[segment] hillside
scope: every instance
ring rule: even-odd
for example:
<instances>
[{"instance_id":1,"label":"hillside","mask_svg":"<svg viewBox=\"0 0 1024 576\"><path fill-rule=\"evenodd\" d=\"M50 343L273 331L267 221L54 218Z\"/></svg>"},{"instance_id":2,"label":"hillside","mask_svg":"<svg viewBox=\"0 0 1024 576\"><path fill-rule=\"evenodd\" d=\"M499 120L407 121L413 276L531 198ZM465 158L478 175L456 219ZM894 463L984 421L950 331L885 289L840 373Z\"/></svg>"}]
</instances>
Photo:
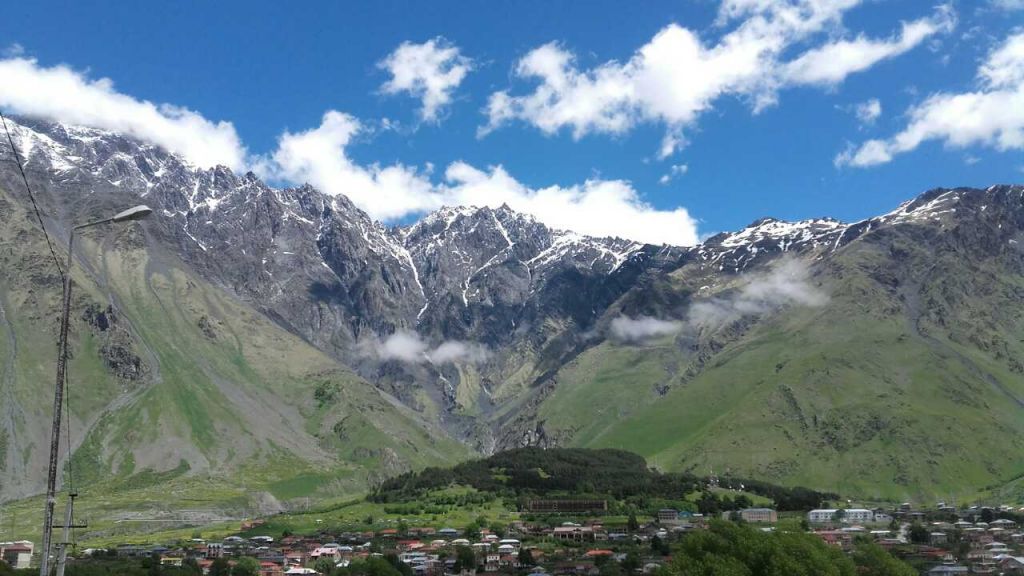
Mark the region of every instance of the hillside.
<instances>
[{"instance_id":1,"label":"hillside","mask_svg":"<svg viewBox=\"0 0 1024 576\"><path fill-rule=\"evenodd\" d=\"M444 208L407 227L388 228L374 221L345 198L309 188L275 189L252 174L200 169L158 148L118 134L21 118L12 127L60 257L69 226L144 201L156 211L144 224L96 229L77 244L70 403L76 479L102 495L120 494L125 487L153 489L132 507L173 509L205 484L220 486L233 515L359 492L395 474L522 446L612 448L637 452L658 470L747 477L867 498L966 498L1024 475L1024 379L1022 365L1024 187L932 190L881 216L849 225L829 218L789 223L767 218L690 248L645 245L554 230L508 208ZM59 281L8 150L0 158L0 319L6 335L0 342L0 500L39 494L47 430ZM160 486L178 486L168 504L166 497ZM108 505L116 516L119 496Z\"/></svg>"},{"instance_id":2,"label":"hillside","mask_svg":"<svg viewBox=\"0 0 1024 576\"><path fill-rule=\"evenodd\" d=\"M539 405L536 415L547 436L572 445L629 447L668 469L732 471L768 480L827 488L846 494L903 499L923 498L933 494L955 499L971 496L976 489L1018 476L1024 468L1021 434L1024 429L1024 382L1020 367L1021 339L1021 187L932 192L889 215L834 232L796 256L807 263L807 276L789 289L813 290L822 297L812 305L783 307L769 314L730 310L727 317L695 326L692 315L678 334L626 346L604 341L559 371L558 383ZM744 273L754 279L737 288L735 277L722 282L717 271L698 260L673 272L669 294L707 293L724 307L743 299L742 292L765 280L764 273Z\"/></svg>"},{"instance_id":3,"label":"hillside","mask_svg":"<svg viewBox=\"0 0 1024 576\"><path fill-rule=\"evenodd\" d=\"M82 486L113 492L171 480L179 476L220 477L244 472L241 483L270 502L299 496L274 487L303 475L322 478L327 494L360 490L368 481L467 452L438 429L299 338L274 324L264 315L196 275L173 254L152 245L145 228L113 227L77 241L72 358L68 385L75 480ZM59 280L37 226L5 185L0 191L4 223L0 231L0 257L5 274L0 279L0 315L5 333L0 349L4 358L0 469L4 498L27 496L41 491L44 476L29 472L45 469L54 345L59 309ZM115 199L87 209L100 214L113 205ZM50 230L59 240L66 232L51 220Z\"/></svg>"},{"instance_id":4,"label":"hillside","mask_svg":"<svg viewBox=\"0 0 1024 576\"><path fill-rule=\"evenodd\" d=\"M485 458L469 460L449 468L430 467L397 475L376 486L368 500L375 502L416 502L449 489L468 488L493 498L504 497L509 503L518 500L520 508L531 498L563 498L570 499L593 498L610 500L609 509L656 508L646 511L655 515L657 502L673 501L682 502L687 495L712 493L723 483L733 487L730 492L739 493L739 486L746 486L748 495L755 495L785 511L801 511L817 507L836 496L798 487L785 487L738 478L711 479L683 472L663 472L649 468L645 459L634 453L615 449L553 448L544 449L527 447L499 452Z\"/></svg>"}]
</instances>

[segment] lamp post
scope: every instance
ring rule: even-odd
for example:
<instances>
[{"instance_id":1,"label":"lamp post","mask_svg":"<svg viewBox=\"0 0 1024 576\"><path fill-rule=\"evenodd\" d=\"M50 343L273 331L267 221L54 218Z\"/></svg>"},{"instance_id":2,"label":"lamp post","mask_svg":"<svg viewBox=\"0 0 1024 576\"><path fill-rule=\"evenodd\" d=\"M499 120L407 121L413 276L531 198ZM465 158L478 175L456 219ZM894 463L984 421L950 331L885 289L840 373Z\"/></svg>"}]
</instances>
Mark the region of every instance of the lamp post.
<instances>
[{"instance_id":1,"label":"lamp post","mask_svg":"<svg viewBox=\"0 0 1024 576\"><path fill-rule=\"evenodd\" d=\"M44 518L42 543L42 556L40 564L40 576L49 576L50 556L55 500L56 479L58 462L63 400L66 371L69 323L72 284L71 279L71 270L73 263L73 242L76 231L103 224L138 220L149 216L153 211L143 204L120 212L112 217L91 222L73 227L69 235L67 251L67 263L65 268L63 292L63 309L60 327L57 368L47 485L47 493Z\"/></svg>"}]
</instances>

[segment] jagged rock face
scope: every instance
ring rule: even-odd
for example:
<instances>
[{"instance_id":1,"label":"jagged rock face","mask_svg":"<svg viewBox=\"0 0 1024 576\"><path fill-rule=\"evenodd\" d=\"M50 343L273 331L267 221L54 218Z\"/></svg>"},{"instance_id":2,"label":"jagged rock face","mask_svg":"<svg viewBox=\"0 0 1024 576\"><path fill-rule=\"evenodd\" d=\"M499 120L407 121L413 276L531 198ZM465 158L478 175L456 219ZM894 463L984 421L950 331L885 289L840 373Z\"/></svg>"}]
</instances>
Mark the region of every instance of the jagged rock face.
<instances>
[{"instance_id":1,"label":"jagged rock face","mask_svg":"<svg viewBox=\"0 0 1024 576\"><path fill-rule=\"evenodd\" d=\"M808 220L796 222L785 222L770 218L761 218L737 233L721 233L711 238L691 252L694 256L704 262L715 264L723 271L739 272L765 259L787 252L802 252L832 242L846 230L847 225L830 218Z\"/></svg>"},{"instance_id":2,"label":"jagged rock face","mask_svg":"<svg viewBox=\"0 0 1024 576\"><path fill-rule=\"evenodd\" d=\"M581 293L621 273L628 264L642 261L647 248L641 244L617 239L594 239L567 232L551 230L531 217L502 206L498 208L444 208L400 233L417 269L425 297L424 306L417 314L417 324L424 332L443 338L471 339L493 346L508 344L520 326L537 321L541 315L570 318L583 326L588 325L607 304L588 300L587 305L596 305L589 313L579 314L570 302L563 301L560 293L565 289L577 290L572 301L579 302ZM612 300L621 293L611 289Z\"/></svg>"},{"instance_id":3,"label":"jagged rock face","mask_svg":"<svg viewBox=\"0 0 1024 576\"><path fill-rule=\"evenodd\" d=\"M682 322L695 302L725 298L784 258L798 259L810 269L811 282L842 288L836 295L837 310L908 323L925 348L941 349L950 341L969 344L1018 374L1024 369L1014 358L1014 343L1003 336L1016 331L1018 313L997 317L969 297L981 286L1000 286L987 298L1009 308L1024 299L1012 281L995 278L987 284L962 275L974 260L987 262L981 273L1024 275L1024 188L1018 186L930 191L884 215L850 224L826 218L789 223L765 217L737 232L720 234L695 247L650 246L619 239L587 237L554 229L508 208L446 207L409 226L389 228L375 222L343 196L328 196L308 186L278 190L252 174L238 175L225 168L201 170L162 150L113 133L24 120L15 127L15 142L27 158L30 177L39 186L57 236L66 235L69 214L99 216L142 201L157 211L144 227L148 248L173 254L201 276L346 365L413 410L439 421L448 433L482 452L523 444L550 445L585 442L576 434L587 422L560 427L544 421L543 412L579 360L604 366L584 354L595 349L622 352L609 344L609 326L622 315ZM763 325L755 313L705 332L680 334L662 347L664 366L647 366L644 377L663 380L634 382L628 369L622 377L649 403L674 402L672 395L724 366L735 353ZM86 319L99 335L107 371L126 382L152 368L107 313L96 311ZM428 349L443 343L478 346L484 353L449 362L435 357L389 358L379 355L381 341L400 331L414 333ZM194 321L201 338L217 341L231 336L216 320L204 316ZM9 163L0 168L0 182L11 188L16 181ZM1002 395L1009 403L1022 403L1011 387ZM886 300L874 308L857 300L861 297Z\"/></svg>"},{"instance_id":4,"label":"jagged rock face","mask_svg":"<svg viewBox=\"0 0 1024 576\"><path fill-rule=\"evenodd\" d=\"M708 275L740 274L785 253L822 253L835 250L874 228L911 222L935 221L954 212L964 193L935 191L905 204L890 214L849 225L827 218L790 223L764 217L737 233L722 233L691 249L647 246L619 239L596 239L553 229L508 208L443 208L409 227L389 229L374 221L343 197L329 197L310 187L273 189L251 173L239 176L226 168L198 169L156 147L110 132L23 119L14 129L15 139L33 173L67 203L55 208L98 213L140 198L159 213L147 226L168 250L175 252L206 277L257 306L283 326L371 376L386 377L365 346L398 330L417 331L430 343L465 339L497 350L517 343L540 349L554 336L544 323L570 323L577 332L585 332L624 294L635 303L621 308L625 313L643 313L643 300L665 291L646 291L643 278L681 267L699 266Z\"/></svg>"},{"instance_id":5,"label":"jagged rock face","mask_svg":"<svg viewBox=\"0 0 1024 576\"><path fill-rule=\"evenodd\" d=\"M517 323L541 310L551 314L562 300L547 293L549 285L557 292L616 275L622 267L650 249L638 243L615 239L597 239L550 229L530 217L504 208L444 208L410 227L389 229L374 221L343 197L329 197L308 186L274 190L251 173L240 176L223 167L200 170L161 150L110 132L23 120L24 126L15 126L16 141L27 151L28 165L68 188L113 189L142 198L161 215L150 223L164 242L209 278L252 301L305 338L352 361L359 340L390 335L397 329L416 330L438 339L475 339L491 345L506 342ZM580 320L580 314L569 311L567 315Z\"/></svg>"},{"instance_id":6,"label":"jagged rock face","mask_svg":"<svg viewBox=\"0 0 1024 576\"><path fill-rule=\"evenodd\" d=\"M281 325L344 362L417 408L425 406L411 396L417 386L437 387L436 402L451 410L460 375L449 367L405 365L382 361L373 355L374 344L400 330L418 332L430 346L453 340L471 342L492 352L490 362L477 368L485 380L515 369L523 355L538 355L558 337L554 362L572 354L579 342L566 343L565 333L583 334L646 270L672 267L684 252L674 248L657 248L619 239L596 239L553 229L508 208L445 208L406 228L388 228L374 221L343 196L330 197L308 186L276 190L251 173L238 175L226 168L199 169L162 150L115 133L22 119L12 129L34 179L53 201L56 213L103 215L141 200L157 212L145 227L160 247L180 257L204 277L248 302ZM518 348L511 360L505 349Z\"/></svg>"}]
</instances>

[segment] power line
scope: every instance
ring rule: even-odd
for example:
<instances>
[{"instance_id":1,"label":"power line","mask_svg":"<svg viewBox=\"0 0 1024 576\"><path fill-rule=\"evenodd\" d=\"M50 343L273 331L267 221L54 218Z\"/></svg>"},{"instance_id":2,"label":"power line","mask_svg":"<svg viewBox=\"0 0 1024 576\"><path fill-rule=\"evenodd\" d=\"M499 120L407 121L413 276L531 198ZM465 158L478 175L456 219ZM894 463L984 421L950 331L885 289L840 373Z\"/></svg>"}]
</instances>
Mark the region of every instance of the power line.
<instances>
[{"instance_id":1,"label":"power line","mask_svg":"<svg viewBox=\"0 0 1024 576\"><path fill-rule=\"evenodd\" d=\"M68 498L72 500L76 497L73 469L74 465L71 440L71 415L70 398L69 379L65 371L64 384L65 382L65 411L67 420L66 433L66 454L68 485ZM69 522L71 535L70 542L75 542L75 532L74 521ZM69 542L63 544L67 546ZM73 516L73 507L71 512Z\"/></svg>"},{"instance_id":2,"label":"power line","mask_svg":"<svg viewBox=\"0 0 1024 576\"><path fill-rule=\"evenodd\" d=\"M18 166L19 171L33 207L34 212L54 263L66 291L70 291L70 278L66 277L64 271L60 265L51 239L47 231L37 202L27 177L22 160L15 145L4 115L0 111L0 118L9 144ZM69 535L68 530L74 530L74 525L70 516L73 512L73 501L76 495L74 485L73 466L71 444L71 422L70 399L69 394L64 394L65 411L67 420L66 435L68 490L68 516L65 521L65 540L74 539L73 532ZM62 542L61 565L63 562L63 557L70 542ZM63 385L66 390L68 383L67 372L63 372ZM43 551L44 554L49 554L49 549ZM58 571L63 573L62 565ZM69 252L69 264L71 255Z\"/></svg>"},{"instance_id":3,"label":"power line","mask_svg":"<svg viewBox=\"0 0 1024 576\"><path fill-rule=\"evenodd\" d=\"M50 238L47 232L38 206L34 195L29 184L20 156L13 142L13 139L7 125L5 116L0 111L0 116L8 141L13 153L21 175L32 204L36 216L45 238L55 265L63 283L64 279L64 273L60 265Z\"/></svg>"},{"instance_id":4,"label":"power line","mask_svg":"<svg viewBox=\"0 0 1024 576\"><path fill-rule=\"evenodd\" d=\"M71 444L71 416L69 380L65 372L65 410L67 421L66 431L67 453L67 460L68 488L69 492L74 493L75 489L73 471L73 466Z\"/></svg>"}]
</instances>

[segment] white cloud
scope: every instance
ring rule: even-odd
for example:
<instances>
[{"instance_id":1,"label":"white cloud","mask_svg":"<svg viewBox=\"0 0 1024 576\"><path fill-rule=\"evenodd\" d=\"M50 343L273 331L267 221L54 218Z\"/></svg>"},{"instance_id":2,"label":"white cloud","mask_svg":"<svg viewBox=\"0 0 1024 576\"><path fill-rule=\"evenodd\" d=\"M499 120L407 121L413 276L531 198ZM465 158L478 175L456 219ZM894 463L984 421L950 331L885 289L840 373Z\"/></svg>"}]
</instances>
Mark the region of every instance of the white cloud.
<instances>
[{"instance_id":1,"label":"white cloud","mask_svg":"<svg viewBox=\"0 0 1024 576\"><path fill-rule=\"evenodd\" d=\"M669 172L661 176L659 183L663 185L666 185L677 176L683 175L688 172L688 164L677 164L670 166Z\"/></svg>"},{"instance_id":2,"label":"white cloud","mask_svg":"<svg viewBox=\"0 0 1024 576\"><path fill-rule=\"evenodd\" d=\"M1024 0L990 0L990 4L994 7L998 9L1009 11L1024 10Z\"/></svg>"},{"instance_id":3,"label":"white cloud","mask_svg":"<svg viewBox=\"0 0 1024 576\"><path fill-rule=\"evenodd\" d=\"M736 291L727 295L696 302L690 306L685 321L662 319L646 316L631 317L623 315L613 319L609 326L608 334L616 340L628 343L638 343L654 338L678 333L684 330L713 330L744 317L762 315L778 311L788 306L819 307L828 302L828 297L823 291L812 284L808 267L804 262L796 259L786 259L777 263L771 270L753 275Z\"/></svg>"},{"instance_id":4,"label":"white cloud","mask_svg":"<svg viewBox=\"0 0 1024 576\"><path fill-rule=\"evenodd\" d=\"M673 320L664 320L647 316L641 316L634 318L624 315L614 318L611 322L609 328L609 334L615 339L623 342L634 343L642 342L652 338L679 333L683 329L684 323Z\"/></svg>"},{"instance_id":5,"label":"white cloud","mask_svg":"<svg viewBox=\"0 0 1024 576\"><path fill-rule=\"evenodd\" d=\"M989 146L999 150L1024 149L1024 32L1018 31L1010 36L990 53L977 72L978 89L962 93L936 93L908 111L909 123L902 131L886 140L868 140L858 147L850 147L836 157L836 164L863 167L889 162L895 155L916 149L921 143L931 140L943 141L948 147L963 148L974 145Z\"/></svg>"},{"instance_id":6,"label":"white cloud","mask_svg":"<svg viewBox=\"0 0 1024 576\"><path fill-rule=\"evenodd\" d=\"M860 123L866 125L872 125L882 115L882 107L880 102L876 97L856 105L854 112L857 118Z\"/></svg>"},{"instance_id":7,"label":"white cloud","mask_svg":"<svg viewBox=\"0 0 1024 576\"><path fill-rule=\"evenodd\" d=\"M370 349L374 356L382 360L395 360L407 363L425 363L442 364L458 362L479 363L485 361L489 355L487 348L480 345L467 343L459 341L446 341L432 349L422 339L417 333L399 330L382 341L373 342Z\"/></svg>"},{"instance_id":8,"label":"white cloud","mask_svg":"<svg viewBox=\"0 0 1024 576\"><path fill-rule=\"evenodd\" d=\"M500 165L484 171L462 162L450 164L446 172L447 184L442 190L450 205L486 205L494 207L507 203L512 209L532 215L550 227L598 237L613 236L654 244L692 245L698 242L697 224L684 207L668 210L660 210L643 201L629 182L621 180L588 180L583 183L566 187L556 186L532 189L514 179Z\"/></svg>"},{"instance_id":9,"label":"white cloud","mask_svg":"<svg viewBox=\"0 0 1024 576\"><path fill-rule=\"evenodd\" d=\"M1018 30L1013 34L1001 45L991 52L988 58L979 68L978 75L983 84L990 89L1008 89L1019 88L1024 82L1024 31Z\"/></svg>"},{"instance_id":10,"label":"white cloud","mask_svg":"<svg viewBox=\"0 0 1024 576\"><path fill-rule=\"evenodd\" d=\"M382 342L375 343L375 350L378 357L383 360L397 360L412 363L425 361L425 353L428 347L416 333L399 331L391 335Z\"/></svg>"},{"instance_id":11,"label":"white cloud","mask_svg":"<svg viewBox=\"0 0 1024 576\"><path fill-rule=\"evenodd\" d=\"M262 176L294 182L308 182L329 195L344 195L372 216L379 219L392 219L441 207L443 200L433 193L431 184L425 175L418 173L416 169L399 164L384 166L377 165L363 166L352 161L346 154L346 149L364 128L358 120L347 114L332 110L324 114L320 127L297 133L285 132L279 139L278 147L271 157L260 163L257 170Z\"/></svg>"},{"instance_id":12,"label":"white cloud","mask_svg":"<svg viewBox=\"0 0 1024 576\"><path fill-rule=\"evenodd\" d=\"M260 164L259 170L262 175L294 182L308 182L331 195L343 194L375 218L389 220L422 213L446 205L509 206L514 209L532 215L550 227L597 236L615 236L656 244L692 245L697 242L697 223L683 207L660 211L644 201L628 181L592 179L578 185L531 188L512 177L500 165L482 170L463 162L454 162L445 170L443 183L431 183L428 172L401 165L358 165L347 156L346 149L362 129L357 119L339 112L329 111L319 127L300 133L285 133L280 139L278 149Z\"/></svg>"},{"instance_id":13,"label":"white cloud","mask_svg":"<svg viewBox=\"0 0 1024 576\"><path fill-rule=\"evenodd\" d=\"M695 303L690 309L687 318L687 323L695 328L715 328L745 316L765 314L789 305L816 307L824 305L828 300L827 295L811 284L809 270L803 262L792 258L779 263L769 272L755 276L734 294L728 296Z\"/></svg>"},{"instance_id":14,"label":"white cloud","mask_svg":"<svg viewBox=\"0 0 1024 576\"><path fill-rule=\"evenodd\" d=\"M382 85L381 90L387 94L407 93L421 100L420 116L423 121L436 122L439 114L451 101L453 93L472 69L472 60L460 54L459 48L439 37L420 44L404 42L377 66L391 73L391 79Z\"/></svg>"},{"instance_id":15,"label":"white cloud","mask_svg":"<svg viewBox=\"0 0 1024 576\"><path fill-rule=\"evenodd\" d=\"M14 57L0 60L0 106L5 106L20 114L121 132L161 146L182 156L198 166L205 167L222 164L236 170L245 169L246 152L232 124L228 122L214 122L189 109L168 104L156 104L117 92L112 81L106 78L93 80L67 66L41 67L35 59Z\"/></svg>"},{"instance_id":16,"label":"white cloud","mask_svg":"<svg viewBox=\"0 0 1024 576\"><path fill-rule=\"evenodd\" d=\"M26 52L24 46L16 42L11 44L0 53L6 58L12 58L19 57L23 56Z\"/></svg>"},{"instance_id":17,"label":"white cloud","mask_svg":"<svg viewBox=\"0 0 1024 576\"><path fill-rule=\"evenodd\" d=\"M834 85L840 83L850 74L863 71L883 60L893 58L914 48L926 39L939 33L948 33L955 27L956 19L952 9L947 5L939 8L934 16L903 24L899 35L886 40L870 39L862 35L852 40L838 40L807 51L794 60L785 64L782 72L783 82L796 85L803 84Z\"/></svg>"},{"instance_id":18,"label":"white cloud","mask_svg":"<svg viewBox=\"0 0 1024 576\"><path fill-rule=\"evenodd\" d=\"M880 42L863 39L829 44L809 51L789 65L779 62L786 49L838 23L843 13L861 0L725 0L720 8L718 25L724 28L739 21L714 44L704 42L695 31L673 24L665 27L625 62L611 61L582 70L571 52L554 42L527 52L514 69L518 78L538 81L533 91L519 96L503 90L492 94L485 109L487 123L479 129L481 136L515 120L526 122L551 135L567 128L576 139L591 133L621 134L643 121L664 123L667 134L660 147L659 157L667 157L684 145L683 129L691 125L721 97L733 94L750 100L756 112L775 103L777 90L787 84L836 82L885 58L907 50L943 27L950 12L942 9L939 16L907 24L899 38ZM829 62L827 58L837 54L844 57Z\"/></svg>"},{"instance_id":19,"label":"white cloud","mask_svg":"<svg viewBox=\"0 0 1024 576\"><path fill-rule=\"evenodd\" d=\"M204 168L221 163L237 170L251 168L265 178L290 183L308 182L330 195L345 195L374 218L389 221L421 214L448 205L508 206L532 215L551 227L597 236L615 236L658 244L690 245L697 242L696 222L683 207L661 211L647 203L628 181L593 179L574 185L531 188L512 177L500 166L479 169L459 161L448 166L441 181L432 180L434 167L428 163L422 168L396 164L357 164L347 152L361 135L369 131L358 119L337 111L326 112L320 125L307 131L283 132L274 151L267 156L249 158L231 123L213 123L195 112L168 104L158 105L117 92L109 79L92 80L65 66L42 68L32 59L12 58L0 61L0 106L8 106L18 113L120 132L163 147Z\"/></svg>"},{"instance_id":20,"label":"white cloud","mask_svg":"<svg viewBox=\"0 0 1024 576\"><path fill-rule=\"evenodd\" d=\"M432 363L439 364L458 362L466 362L476 364L486 361L490 354L489 350L485 347L477 344L472 344L459 341L445 341L433 350L427 353L427 357Z\"/></svg>"}]
</instances>

